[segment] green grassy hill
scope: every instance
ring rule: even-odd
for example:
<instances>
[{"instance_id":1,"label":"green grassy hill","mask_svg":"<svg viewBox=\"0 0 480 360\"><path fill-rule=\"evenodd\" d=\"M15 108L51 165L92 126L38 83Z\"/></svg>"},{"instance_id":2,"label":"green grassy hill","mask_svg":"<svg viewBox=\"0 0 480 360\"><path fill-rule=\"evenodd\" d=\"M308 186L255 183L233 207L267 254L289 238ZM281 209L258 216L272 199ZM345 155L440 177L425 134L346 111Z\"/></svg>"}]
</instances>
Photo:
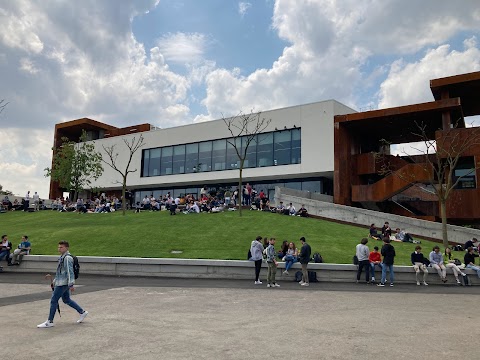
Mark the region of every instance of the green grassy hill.
<instances>
[{"instance_id":1,"label":"green grassy hill","mask_svg":"<svg viewBox=\"0 0 480 360\"><path fill-rule=\"evenodd\" d=\"M206 213L170 216L168 212L144 212L137 214L130 212L124 217L119 213L97 214L60 213L52 211L42 211L35 213L26 213L18 211L0 214L0 232L7 235L16 247L24 233L32 240L33 254L56 254L57 242L65 239L71 243L71 252L77 255L106 256L161 257L215 259L245 259L252 240L257 236L276 237L276 247L278 251L283 240L293 241L300 247L299 237L305 236L313 252L320 252L326 263L351 263L355 250L355 245L369 233L367 229L309 218L293 217L254 211L244 211L241 219L236 211L213 214ZM396 264L410 264L409 257L414 248L413 244L394 242L397 254ZM428 256L434 243L422 240L423 253ZM372 251L374 245L382 246L379 241L370 240L368 245ZM180 250L182 254L172 254L171 250Z\"/></svg>"}]
</instances>

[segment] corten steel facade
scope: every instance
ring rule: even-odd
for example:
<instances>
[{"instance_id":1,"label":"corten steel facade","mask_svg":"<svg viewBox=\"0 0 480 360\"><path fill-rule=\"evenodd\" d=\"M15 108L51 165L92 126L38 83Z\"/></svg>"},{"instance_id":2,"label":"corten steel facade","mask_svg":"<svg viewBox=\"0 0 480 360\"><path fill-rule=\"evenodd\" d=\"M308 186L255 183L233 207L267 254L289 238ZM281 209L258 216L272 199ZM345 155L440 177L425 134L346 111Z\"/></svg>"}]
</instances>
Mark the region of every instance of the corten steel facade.
<instances>
[{"instance_id":1,"label":"corten steel facade","mask_svg":"<svg viewBox=\"0 0 480 360\"><path fill-rule=\"evenodd\" d=\"M157 198L169 192L175 196L183 194L198 194L203 186L215 188L222 187L236 188L238 181L238 160L227 140L232 137L222 119L163 129L154 128L147 124L120 129L88 119L82 119L56 125L55 137L57 144L62 135L74 140L79 139L82 129L86 129L90 140L94 140L97 151L103 152L102 146L117 146L119 162L124 162L128 154L123 140L131 140L141 134L144 138L145 146L135 154L132 160L132 168L138 170L128 175L127 184L129 190L134 191L136 202L146 195L152 194ZM354 110L334 100L325 101L262 112L260 117L272 120L250 146L243 172L244 183L249 182L256 187L257 191L264 190L272 200L275 186L284 186L299 190L305 190L333 195L333 170L334 166L333 141L333 120L335 115L350 113ZM104 174L91 186L111 194L119 194L120 188L118 174L104 164ZM51 183L50 197L58 197L62 191L56 183Z\"/></svg>"},{"instance_id":2,"label":"corten steel facade","mask_svg":"<svg viewBox=\"0 0 480 360\"><path fill-rule=\"evenodd\" d=\"M335 116L334 137L335 166L334 173L334 203L360 207L400 215L439 221L440 214L438 198L431 193L430 175L425 160L420 156L390 156L390 145L418 142L419 125L424 126L427 137L450 151L452 145L442 139L454 139L459 143L473 137L478 138L479 128L465 127L465 117L480 115L480 72L466 74L431 80L430 85L434 100L430 102L372 111ZM461 152L461 158L453 173L454 181L456 176L467 175L452 192L447 201L447 217L450 223L480 223L480 190L478 186L479 169L473 170L480 161L480 147L476 141Z\"/></svg>"}]
</instances>

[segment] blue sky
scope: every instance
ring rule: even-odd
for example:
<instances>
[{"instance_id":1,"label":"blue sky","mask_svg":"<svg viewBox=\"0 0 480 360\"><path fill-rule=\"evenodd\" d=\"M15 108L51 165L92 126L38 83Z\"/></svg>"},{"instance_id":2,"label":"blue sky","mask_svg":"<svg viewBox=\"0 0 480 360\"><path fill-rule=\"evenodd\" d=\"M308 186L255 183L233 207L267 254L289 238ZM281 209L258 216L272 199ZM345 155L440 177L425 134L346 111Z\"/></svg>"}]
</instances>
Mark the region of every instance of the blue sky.
<instances>
[{"instance_id":1,"label":"blue sky","mask_svg":"<svg viewBox=\"0 0 480 360\"><path fill-rule=\"evenodd\" d=\"M322 100L335 99L355 109L383 108L433 100L429 87L429 79L480 70L480 8L477 0L452 1L448 0L255 0L245 1L223 0L55 0L0 0L0 70L3 86L0 90L0 98L10 103L0 117L0 137L9 140L9 146L0 151L1 185L21 195L27 190L38 191L44 197L48 192L48 180L43 175L43 169L50 165L54 124L87 116L119 127L146 122L158 126L167 127L212 119L252 109L260 111Z\"/></svg>"}]
</instances>

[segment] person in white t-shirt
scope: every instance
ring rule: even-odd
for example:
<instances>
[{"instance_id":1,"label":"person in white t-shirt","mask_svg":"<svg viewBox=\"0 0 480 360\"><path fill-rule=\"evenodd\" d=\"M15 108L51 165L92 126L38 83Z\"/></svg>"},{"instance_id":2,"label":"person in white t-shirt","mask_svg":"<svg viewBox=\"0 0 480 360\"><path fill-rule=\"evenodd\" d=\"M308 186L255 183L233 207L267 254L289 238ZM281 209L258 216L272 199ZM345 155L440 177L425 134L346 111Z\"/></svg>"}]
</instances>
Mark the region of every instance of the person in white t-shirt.
<instances>
[{"instance_id":1,"label":"person in white t-shirt","mask_svg":"<svg viewBox=\"0 0 480 360\"><path fill-rule=\"evenodd\" d=\"M39 209L39 203L40 199L38 194L36 191L33 196L34 207L34 211L38 211Z\"/></svg>"}]
</instances>

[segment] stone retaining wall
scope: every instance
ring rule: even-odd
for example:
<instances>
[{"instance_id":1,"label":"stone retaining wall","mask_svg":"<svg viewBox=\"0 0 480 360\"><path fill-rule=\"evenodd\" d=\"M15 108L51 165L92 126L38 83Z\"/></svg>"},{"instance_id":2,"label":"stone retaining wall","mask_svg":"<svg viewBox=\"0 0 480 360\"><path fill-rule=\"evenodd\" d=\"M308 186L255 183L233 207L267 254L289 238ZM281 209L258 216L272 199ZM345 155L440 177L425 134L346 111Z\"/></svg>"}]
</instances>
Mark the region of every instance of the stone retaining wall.
<instances>
[{"instance_id":1,"label":"stone retaining wall","mask_svg":"<svg viewBox=\"0 0 480 360\"><path fill-rule=\"evenodd\" d=\"M78 256L82 274L88 274L118 276L143 276L191 278L203 278L254 279L254 262L238 260L214 260L147 258L101 257ZM316 271L318 280L322 282L332 281L339 282L355 282L357 266L347 264L320 264L310 263L308 271ZM52 273L56 269L58 256L27 255L20 266L4 267L4 272L21 272ZM395 266L395 283L415 283L415 274L411 266ZM294 264L288 276L282 274L286 264L280 261L277 276L278 281L293 281L295 272L301 269L300 264ZM428 283L441 283L439 277L433 268L428 268L429 274ZM472 270L468 269L468 273L473 284L480 284L480 280ZM456 283L452 273L449 268L446 275L450 283ZM266 274L266 263L262 265L261 279L265 280ZM380 272L378 269L375 274L378 281L380 278Z\"/></svg>"}]
</instances>

